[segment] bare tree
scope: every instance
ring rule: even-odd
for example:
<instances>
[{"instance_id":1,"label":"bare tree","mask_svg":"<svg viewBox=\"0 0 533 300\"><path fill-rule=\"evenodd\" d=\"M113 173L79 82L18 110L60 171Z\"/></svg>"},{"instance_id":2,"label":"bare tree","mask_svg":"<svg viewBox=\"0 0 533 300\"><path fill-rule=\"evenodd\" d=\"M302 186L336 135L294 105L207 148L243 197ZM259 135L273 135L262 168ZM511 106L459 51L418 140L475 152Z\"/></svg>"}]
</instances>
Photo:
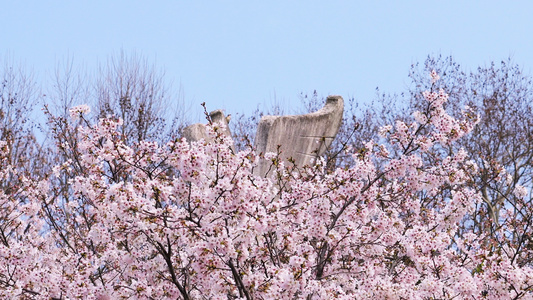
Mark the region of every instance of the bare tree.
<instances>
[{"instance_id":1,"label":"bare tree","mask_svg":"<svg viewBox=\"0 0 533 300\"><path fill-rule=\"evenodd\" d=\"M37 89L32 74L26 71L24 67L15 65L12 60L6 58L0 74L0 140L7 142L7 146L9 150L8 160L10 164L17 167L19 171L23 171L28 176L36 172L35 168L41 165L37 158L40 148L33 131L35 125L32 121L32 116L33 108L37 102Z\"/></svg>"},{"instance_id":2,"label":"bare tree","mask_svg":"<svg viewBox=\"0 0 533 300\"><path fill-rule=\"evenodd\" d=\"M108 60L106 65L100 67L96 83L96 116L101 117L112 115L122 118L124 122L122 129L123 136L132 142L144 140L160 140L166 131L170 119L175 132L179 130L186 123L183 119L185 109L180 88L178 98L172 98L170 86L164 81L164 72L158 69L144 58L135 54L129 55L121 52L119 57L113 57Z\"/></svg>"},{"instance_id":3,"label":"bare tree","mask_svg":"<svg viewBox=\"0 0 533 300\"><path fill-rule=\"evenodd\" d=\"M69 109L74 106L85 103L91 99L91 84L86 70L78 64L74 64L74 58L69 56L57 63L51 81L51 85L47 92L46 99L45 103L55 115L59 115L66 118L69 114Z\"/></svg>"}]
</instances>

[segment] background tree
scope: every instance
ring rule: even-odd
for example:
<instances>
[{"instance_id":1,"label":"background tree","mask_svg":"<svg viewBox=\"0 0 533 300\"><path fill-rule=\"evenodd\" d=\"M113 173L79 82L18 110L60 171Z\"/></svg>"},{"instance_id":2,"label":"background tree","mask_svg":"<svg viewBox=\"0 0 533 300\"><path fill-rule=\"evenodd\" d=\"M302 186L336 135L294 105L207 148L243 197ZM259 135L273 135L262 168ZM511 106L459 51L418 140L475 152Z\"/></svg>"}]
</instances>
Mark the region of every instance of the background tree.
<instances>
[{"instance_id":1,"label":"background tree","mask_svg":"<svg viewBox=\"0 0 533 300\"><path fill-rule=\"evenodd\" d=\"M164 79L164 72L158 69L144 58L135 54L127 55L122 51L119 56L110 58L105 65L100 67L95 89L96 97L96 114L99 118L114 115L124 120L123 131L123 136L133 140L130 142L138 142L144 140L161 140L168 135L177 134L186 124L185 115L186 107L181 98L181 89L178 95L172 94L171 88Z\"/></svg>"},{"instance_id":2,"label":"background tree","mask_svg":"<svg viewBox=\"0 0 533 300\"><path fill-rule=\"evenodd\" d=\"M82 67L75 64L73 58L69 57L58 63L44 102L52 115L64 118L64 121L70 121L69 111L73 106L87 103L92 109L91 119L96 122L101 118L113 116L122 118L125 122L123 128L124 138L128 138L130 143L148 139L160 141L171 136L177 136L188 123L186 113L188 108L184 101L181 86L176 90L166 78L164 71L149 61L140 54L122 52L109 57L105 63L99 66L95 73L88 72Z\"/></svg>"},{"instance_id":3,"label":"background tree","mask_svg":"<svg viewBox=\"0 0 533 300\"><path fill-rule=\"evenodd\" d=\"M22 173L28 176L38 176L43 165L40 153L41 147L38 142L34 131L38 124L33 120L34 108L38 102L37 88L32 74L26 70L23 66L17 65L6 56L0 71L0 140L5 141L10 151L7 158L10 165L14 166Z\"/></svg>"}]
</instances>

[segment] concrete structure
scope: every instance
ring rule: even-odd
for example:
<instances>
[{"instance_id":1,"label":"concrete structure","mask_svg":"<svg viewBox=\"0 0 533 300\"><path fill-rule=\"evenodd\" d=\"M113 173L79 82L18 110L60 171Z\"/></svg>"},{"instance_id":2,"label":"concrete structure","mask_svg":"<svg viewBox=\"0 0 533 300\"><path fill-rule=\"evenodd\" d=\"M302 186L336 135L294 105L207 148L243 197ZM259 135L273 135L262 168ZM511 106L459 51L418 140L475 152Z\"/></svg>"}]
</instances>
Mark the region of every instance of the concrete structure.
<instances>
[{"instance_id":1,"label":"concrete structure","mask_svg":"<svg viewBox=\"0 0 533 300\"><path fill-rule=\"evenodd\" d=\"M202 139L209 141L209 139L206 130L206 125L198 123L186 127L183 131L183 136L189 141L198 141ZM211 122L225 125L224 132L225 135L231 138L231 132L229 126L230 117L225 117L223 110L215 110L210 113Z\"/></svg>"},{"instance_id":2,"label":"concrete structure","mask_svg":"<svg viewBox=\"0 0 533 300\"><path fill-rule=\"evenodd\" d=\"M343 114L344 104L342 96L329 96L324 107L316 112L303 115L283 116L263 116L259 123L255 140L255 145L257 153L277 152L280 144L281 159L286 162L290 158L294 159L296 165L300 167L314 163L316 158L323 155L334 139L341 125ZM185 128L183 135L188 141L197 141L203 139L209 141L204 124L194 124ZM229 127L229 118L225 117L222 110L214 110L210 115L212 122L226 125L224 134L231 138L231 133ZM261 158L258 166L254 171L255 175L266 176L271 166L272 162Z\"/></svg>"},{"instance_id":3,"label":"concrete structure","mask_svg":"<svg viewBox=\"0 0 533 300\"><path fill-rule=\"evenodd\" d=\"M288 158L293 158L297 166L302 166L312 164L317 157L323 155L335 137L341 125L343 114L344 104L342 96L329 96L324 107L318 111L313 113L303 115L283 116L263 116L260 121L255 139L255 145L257 153L277 152L279 144L282 152L281 155L282 160L287 161ZM263 176L268 175L267 173L272 163L271 161L261 160L255 174Z\"/></svg>"}]
</instances>

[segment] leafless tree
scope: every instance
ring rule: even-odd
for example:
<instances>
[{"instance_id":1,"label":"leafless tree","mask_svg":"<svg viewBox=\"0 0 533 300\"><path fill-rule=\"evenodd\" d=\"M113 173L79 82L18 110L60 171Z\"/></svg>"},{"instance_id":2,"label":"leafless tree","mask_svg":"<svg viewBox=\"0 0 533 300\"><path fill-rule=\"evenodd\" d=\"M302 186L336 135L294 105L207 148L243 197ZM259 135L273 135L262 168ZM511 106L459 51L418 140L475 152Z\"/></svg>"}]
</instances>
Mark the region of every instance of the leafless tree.
<instances>
[{"instance_id":1,"label":"leafless tree","mask_svg":"<svg viewBox=\"0 0 533 300\"><path fill-rule=\"evenodd\" d=\"M36 173L35 168L39 168L41 164L37 158L40 146L37 141L33 130L36 124L32 120L33 109L37 102L37 88L32 73L27 71L23 66L17 65L10 59L6 57L0 73L0 140L7 142L9 152L9 160L10 164L17 167L23 174L30 175Z\"/></svg>"},{"instance_id":2,"label":"leafless tree","mask_svg":"<svg viewBox=\"0 0 533 300\"><path fill-rule=\"evenodd\" d=\"M132 142L144 140L161 140L164 134L179 132L186 122L185 117L186 108L182 98L181 87L178 95L172 95L172 89L164 79L164 72L158 69L144 58L135 54L128 55L121 51L119 56L108 59L107 64L100 67L96 82L95 94L96 98L95 105L97 109L96 114L99 118L114 115L123 119L124 123L121 129L124 137L128 138ZM166 130L169 125L173 125L171 130Z\"/></svg>"}]
</instances>

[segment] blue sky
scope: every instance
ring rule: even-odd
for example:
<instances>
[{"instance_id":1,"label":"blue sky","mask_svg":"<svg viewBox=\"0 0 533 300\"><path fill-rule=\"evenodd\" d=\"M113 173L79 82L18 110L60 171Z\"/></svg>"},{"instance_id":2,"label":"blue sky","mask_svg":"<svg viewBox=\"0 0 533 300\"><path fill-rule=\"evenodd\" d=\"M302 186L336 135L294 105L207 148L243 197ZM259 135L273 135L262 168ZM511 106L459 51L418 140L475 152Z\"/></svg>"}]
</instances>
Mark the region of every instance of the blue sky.
<instances>
[{"instance_id":1,"label":"blue sky","mask_svg":"<svg viewBox=\"0 0 533 300\"><path fill-rule=\"evenodd\" d=\"M166 71L166 79L173 82L174 88L181 85L185 101L190 105L193 118L201 118L199 103L205 101L210 109L223 108L228 113L249 113L259 105L263 107L278 103L287 108L298 104L298 93L317 91L319 95L340 94L346 98L353 97L360 103L374 99L376 86L385 92L402 92L408 83L407 74L412 63L423 62L426 57L433 54L451 55L465 67L474 67L511 57L529 73L533 65L533 2L527 1L240 1L94 1L5 1L0 12L0 57L4 54L32 69L44 86L59 62L71 56L75 64L93 70L101 62L123 50L140 54Z\"/></svg>"}]
</instances>

